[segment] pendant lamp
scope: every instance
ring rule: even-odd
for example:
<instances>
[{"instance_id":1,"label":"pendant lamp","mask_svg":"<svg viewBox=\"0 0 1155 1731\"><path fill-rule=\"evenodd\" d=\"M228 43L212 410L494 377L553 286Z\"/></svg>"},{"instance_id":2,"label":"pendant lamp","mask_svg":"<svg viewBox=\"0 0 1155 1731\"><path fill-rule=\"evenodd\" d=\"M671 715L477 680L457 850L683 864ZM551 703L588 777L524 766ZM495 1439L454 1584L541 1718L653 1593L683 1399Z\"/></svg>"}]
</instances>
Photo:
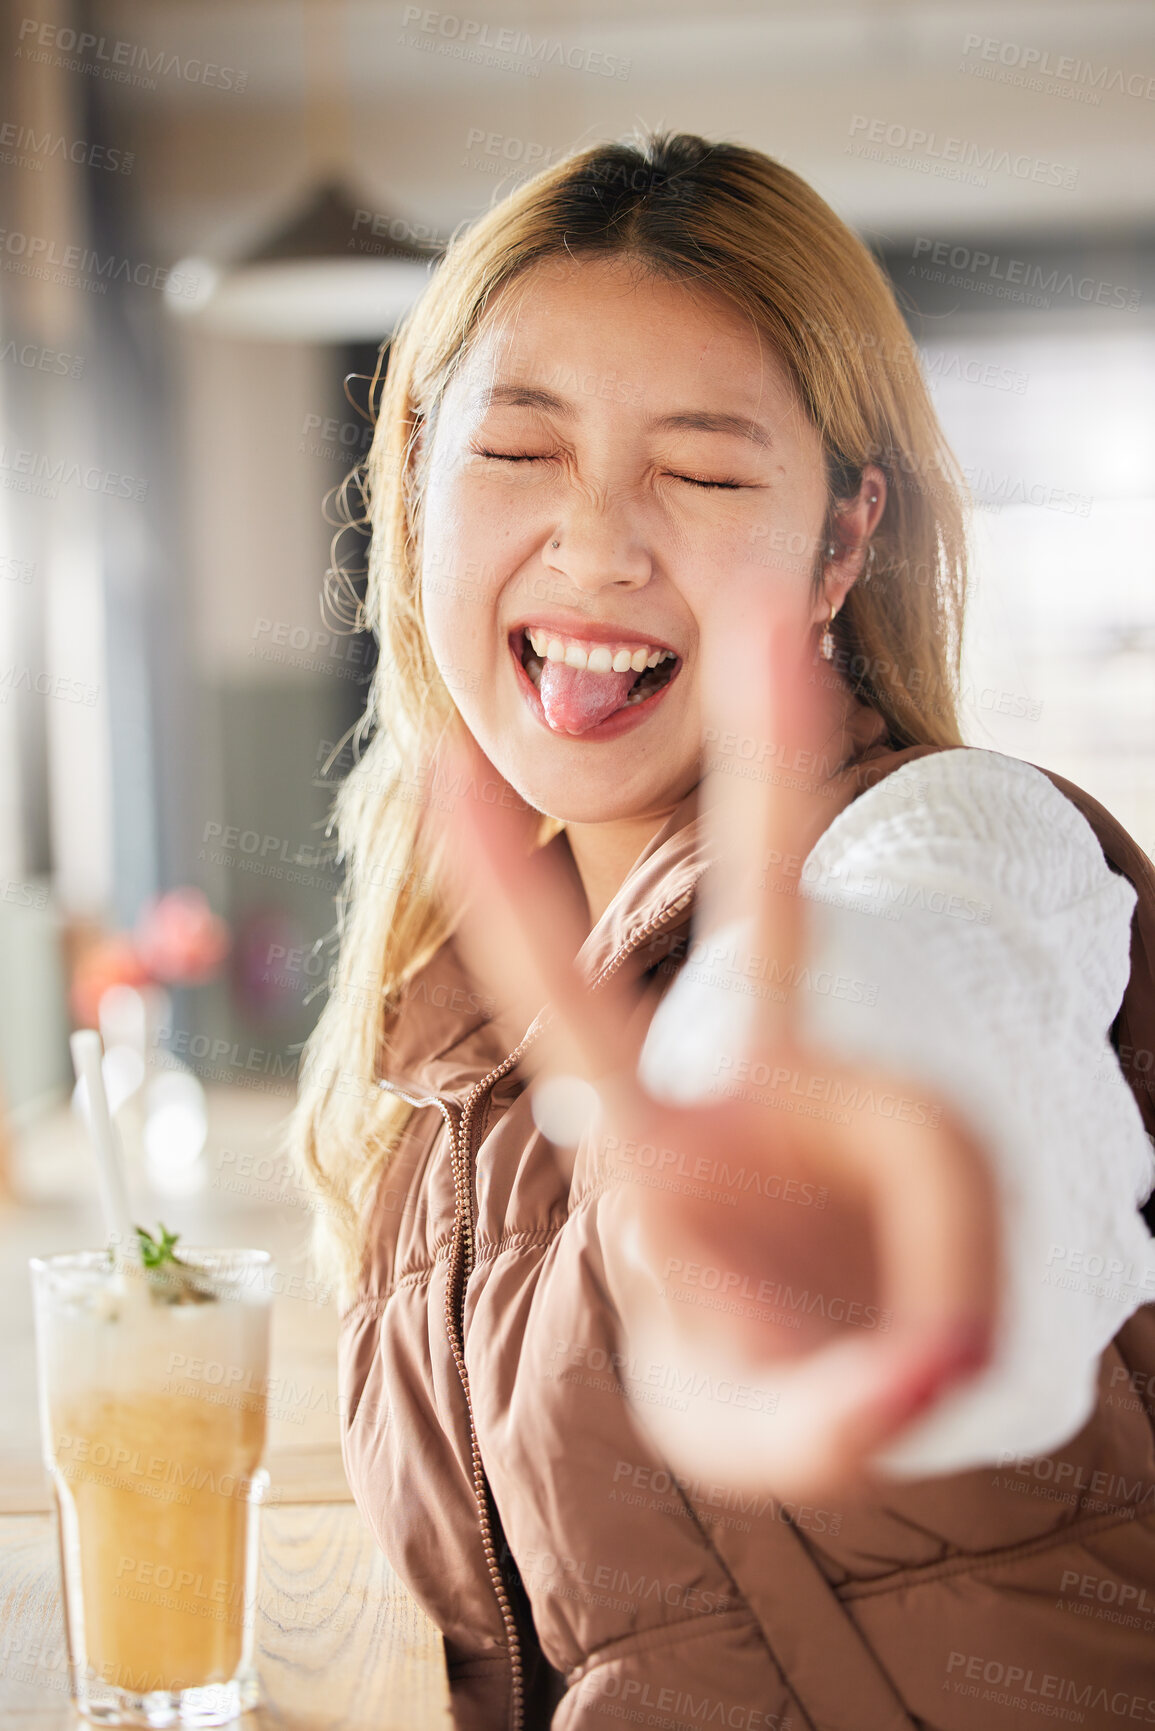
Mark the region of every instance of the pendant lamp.
<instances>
[{"instance_id":1,"label":"pendant lamp","mask_svg":"<svg viewBox=\"0 0 1155 1731\"><path fill-rule=\"evenodd\" d=\"M257 339L335 343L384 340L424 288L443 248L417 239L408 223L380 210L373 196L356 191L348 179L348 96L338 50L345 45L344 5L305 0L305 122L309 170L306 187L245 251L231 258L187 257L171 271L165 293L170 312L221 334Z\"/></svg>"}]
</instances>

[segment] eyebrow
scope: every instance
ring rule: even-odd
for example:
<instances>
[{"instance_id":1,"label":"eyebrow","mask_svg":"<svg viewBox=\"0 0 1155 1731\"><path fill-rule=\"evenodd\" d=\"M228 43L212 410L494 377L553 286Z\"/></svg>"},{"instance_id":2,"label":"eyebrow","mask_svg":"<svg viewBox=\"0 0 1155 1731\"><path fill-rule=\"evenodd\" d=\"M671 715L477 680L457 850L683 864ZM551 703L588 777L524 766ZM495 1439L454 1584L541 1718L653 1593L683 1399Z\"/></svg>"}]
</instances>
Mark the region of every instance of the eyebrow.
<instances>
[{"instance_id":1,"label":"eyebrow","mask_svg":"<svg viewBox=\"0 0 1155 1731\"><path fill-rule=\"evenodd\" d=\"M690 409L651 419L646 425L652 430L687 430L719 433L742 437L762 447L772 447L773 440L769 431L758 422L747 417L727 412ZM478 405L482 412L495 405L520 406L573 418L575 410L571 403L547 390L529 385L506 384L486 387L479 394Z\"/></svg>"}]
</instances>

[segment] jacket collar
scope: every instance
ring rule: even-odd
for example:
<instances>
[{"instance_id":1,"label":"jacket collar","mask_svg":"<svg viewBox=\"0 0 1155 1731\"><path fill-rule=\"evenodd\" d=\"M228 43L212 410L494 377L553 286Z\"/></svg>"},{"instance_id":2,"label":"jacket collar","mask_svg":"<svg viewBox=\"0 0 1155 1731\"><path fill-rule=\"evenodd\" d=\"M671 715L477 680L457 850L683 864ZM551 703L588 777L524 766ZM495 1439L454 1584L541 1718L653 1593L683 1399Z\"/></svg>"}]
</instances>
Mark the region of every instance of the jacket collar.
<instances>
[{"instance_id":1,"label":"jacket collar","mask_svg":"<svg viewBox=\"0 0 1155 1731\"><path fill-rule=\"evenodd\" d=\"M377 1074L396 1091L424 1099L432 1095L460 1097L477 1081L502 1063L517 1042L494 1023L487 993L468 970L451 936L404 987L400 1008L379 1053ZM614 962L635 977L669 953L689 924L696 888L709 862L697 787L682 800L637 859L623 884L583 943L575 961L591 983ZM927 748L897 751L888 742L880 716L858 704L849 718L847 738L854 752L854 765L846 781L842 804L848 803L903 761ZM568 846L561 833L547 845L547 851ZM842 807L832 804L830 818Z\"/></svg>"},{"instance_id":2,"label":"jacket collar","mask_svg":"<svg viewBox=\"0 0 1155 1731\"><path fill-rule=\"evenodd\" d=\"M467 967L452 936L403 988L400 1007L379 1053L377 1078L388 1081L392 1090L416 1097L459 1096L509 1055L508 1027L503 1031L493 1022L491 1000ZM585 977L593 982L616 958L620 967L628 960L637 974L667 952L689 921L695 887L707 863L696 789L683 799L640 855L620 889L586 939L575 961ZM547 845L547 852L568 845L560 834Z\"/></svg>"}]
</instances>

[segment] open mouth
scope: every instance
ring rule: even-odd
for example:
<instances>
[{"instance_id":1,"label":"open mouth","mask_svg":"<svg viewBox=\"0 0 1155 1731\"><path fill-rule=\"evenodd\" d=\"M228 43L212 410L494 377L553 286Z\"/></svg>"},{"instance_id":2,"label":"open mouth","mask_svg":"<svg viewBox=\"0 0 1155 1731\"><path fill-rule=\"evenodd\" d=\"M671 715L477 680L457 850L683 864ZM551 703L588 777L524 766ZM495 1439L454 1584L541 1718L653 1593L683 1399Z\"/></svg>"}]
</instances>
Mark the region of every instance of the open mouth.
<instances>
[{"instance_id":1,"label":"open mouth","mask_svg":"<svg viewBox=\"0 0 1155 1731\"><path fill-rule=\"evenodd\" d=\"M510 635L510 649L538 699L544 721L553 731L577 735L593 732L624 711L637 710L664 691L680 671L681 658L669 647L626 638L616 642L595 641L567 636L528 624Z\"/></svg>"}]
</instances>

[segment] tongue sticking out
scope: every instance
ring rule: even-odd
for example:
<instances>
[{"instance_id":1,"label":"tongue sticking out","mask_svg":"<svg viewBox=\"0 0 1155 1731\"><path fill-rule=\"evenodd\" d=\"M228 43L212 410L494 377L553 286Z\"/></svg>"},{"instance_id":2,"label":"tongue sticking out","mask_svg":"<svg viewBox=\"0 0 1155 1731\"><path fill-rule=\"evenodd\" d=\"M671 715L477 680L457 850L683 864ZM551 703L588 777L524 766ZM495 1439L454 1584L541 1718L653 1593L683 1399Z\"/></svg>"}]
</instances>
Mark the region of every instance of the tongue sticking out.
<instances>
[{"instance_id":1,"label":"tongue sticking out","mask_svg":"<svg viewBox=\"0 0 1155 1731\"><path fill-rule=\"evenodd\" d=\"M562 662L545 661L541 670L539 694L548 724L553 730L578 735L588 731L620 708L640 676L634 671L600 673L572 667Z\"/></svg>"}]
</instances>

